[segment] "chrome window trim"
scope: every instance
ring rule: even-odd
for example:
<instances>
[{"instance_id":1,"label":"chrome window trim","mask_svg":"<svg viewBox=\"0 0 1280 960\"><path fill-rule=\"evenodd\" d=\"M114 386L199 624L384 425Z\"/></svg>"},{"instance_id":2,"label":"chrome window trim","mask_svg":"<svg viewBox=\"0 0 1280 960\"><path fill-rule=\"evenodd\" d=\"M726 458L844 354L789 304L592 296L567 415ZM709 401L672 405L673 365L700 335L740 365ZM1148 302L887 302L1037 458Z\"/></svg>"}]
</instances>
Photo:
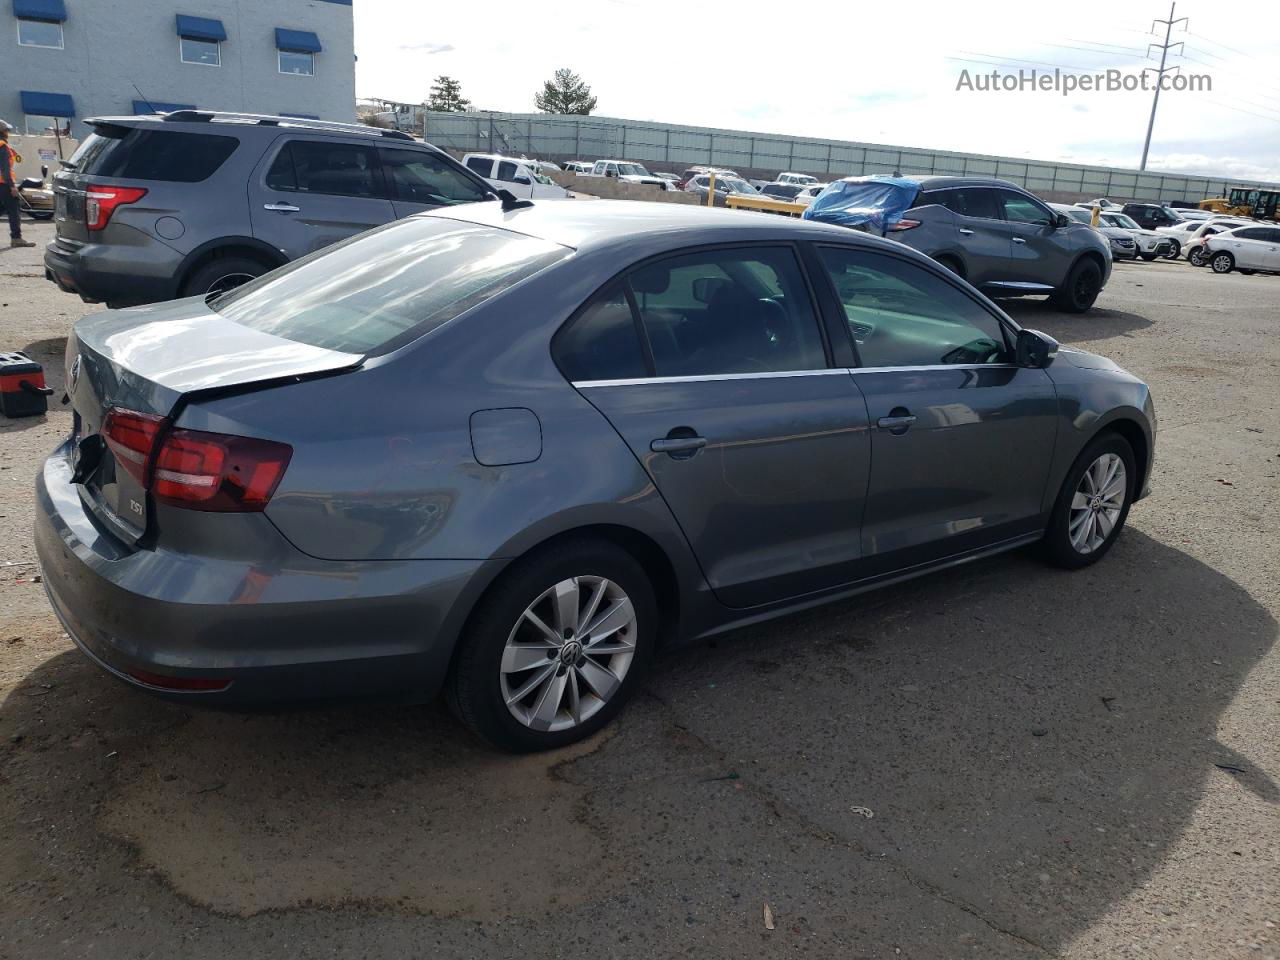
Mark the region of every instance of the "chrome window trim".
<instances>
[{"instance_id":1,"label":"chrome window trim","mask_svg":"<svg viewBox=\"0 0 1280 960\"><path fill-rule=\"evenodd\" d=\"M821 368L823 369L722 374L647 377L582 381L572 381L573 386L580 389L597 387L626 386L642 384L668 384L763 379L839 375L848 374L847 368Z\"/></svg>"},{"instance_id":2,"label":"chrome window trim","mask_svg":"<svg viewBox=\"0 0 1280 960\"><path fill-rule=\"evenodd\" d=\"M947 364L904 366L829 368L817 370L786 371L725 374L627 378L583 381L572 381L571 385L578 389L640 385L645 384L671 384L745 380L876 373L902 373L926 371L944 371L998 369L1020 369L1019 365L1012 363L994 364Z\"/></svg>"}]
</instances>

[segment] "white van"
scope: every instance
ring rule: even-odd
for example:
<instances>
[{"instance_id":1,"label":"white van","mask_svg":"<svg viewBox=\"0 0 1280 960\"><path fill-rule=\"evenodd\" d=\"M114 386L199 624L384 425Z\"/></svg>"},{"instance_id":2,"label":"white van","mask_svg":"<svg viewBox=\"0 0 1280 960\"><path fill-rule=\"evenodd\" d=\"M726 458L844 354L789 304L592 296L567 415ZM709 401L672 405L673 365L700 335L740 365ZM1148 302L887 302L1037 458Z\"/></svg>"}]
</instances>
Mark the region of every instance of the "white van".
<instances>
[{"instance_id":1,"label":"white van","mask_svg":"<svg viewBox=\"0 0 1280 960\"><path fill-rule=\"evenodd\" d=\"M536 162L522 158L512 158L494 154L468 153L463 156L463 164L486 180L496 188L504 189L520 198L568 198L568 191L535 169Z\"/></svg>"}]
</instances>

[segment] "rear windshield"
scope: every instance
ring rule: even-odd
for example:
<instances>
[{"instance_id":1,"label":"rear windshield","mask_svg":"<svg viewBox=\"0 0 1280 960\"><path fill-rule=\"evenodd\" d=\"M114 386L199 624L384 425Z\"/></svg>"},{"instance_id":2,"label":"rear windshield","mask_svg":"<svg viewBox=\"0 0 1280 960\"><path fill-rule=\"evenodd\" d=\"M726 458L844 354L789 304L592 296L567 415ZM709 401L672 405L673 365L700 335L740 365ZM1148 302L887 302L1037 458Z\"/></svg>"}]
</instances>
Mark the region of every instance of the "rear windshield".
<instances>
[{"instance_id":1,"label":"rear windshield","mask_svg":"<svg viewBox=\"0 0 1280 960\"><path fill-rule=\"evenodd\" d=\"M426 217L397 221L309 255L224 294L210 304L219 314L244 326L303 343L350 353L368 354L410 332L419 337L568 255L569 248L509 231L439 218Z\"/></svg>"},{"instance_id":2,"label":"rear windshield","mask_svg":"<svg viewBox=\"0 0 1280 960\"><path fill-rule=\"evenodd\" d=\"M73 156L70 163L77 173L108 178L194 183L205 180L215 172L239 145L239 139L229 136L102 125L86 140Z\"/></svg>"}]
</instances>

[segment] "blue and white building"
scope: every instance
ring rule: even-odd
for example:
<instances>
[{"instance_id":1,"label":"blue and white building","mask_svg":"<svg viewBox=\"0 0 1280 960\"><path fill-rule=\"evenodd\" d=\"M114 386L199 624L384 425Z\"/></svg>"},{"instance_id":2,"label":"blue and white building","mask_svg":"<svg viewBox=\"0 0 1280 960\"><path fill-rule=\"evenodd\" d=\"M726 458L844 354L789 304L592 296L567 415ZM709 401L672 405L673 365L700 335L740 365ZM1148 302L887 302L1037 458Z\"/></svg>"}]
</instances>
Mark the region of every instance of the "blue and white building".
<instances>
[{"instance_id":1,"label":"blue and white building","mask_svg":"<svg viewBox=\"0 0 1280 960\"><path fill-rule=\"evenodd\" d=\"M0 2L0 114L20 133L51 133L54 127L82 139L85 117L200 108L352 122L355 102L352 0L4 0Z\"/></svg>"}]
</instances>

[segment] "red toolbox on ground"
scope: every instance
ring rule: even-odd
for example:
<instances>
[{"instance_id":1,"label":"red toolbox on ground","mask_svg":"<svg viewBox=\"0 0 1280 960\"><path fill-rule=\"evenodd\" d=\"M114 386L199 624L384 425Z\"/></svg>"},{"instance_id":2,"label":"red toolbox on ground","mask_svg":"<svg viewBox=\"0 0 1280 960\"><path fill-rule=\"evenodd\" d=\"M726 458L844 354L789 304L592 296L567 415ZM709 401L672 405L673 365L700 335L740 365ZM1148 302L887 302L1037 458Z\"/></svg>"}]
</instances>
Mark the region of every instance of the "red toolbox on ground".
<instances>
[{"instance_id":1,"label":"red toolbox on ground","mask_svg":"<svg viewBox=\"0 0 1280 960\"><path fill-rule=\"evenodd\" d=\"M21 352L0 353L0 413L11 418L40 415L47 411L47 398L53 391L45 386L43 367Z\"/></svg>"}]
</instances>

